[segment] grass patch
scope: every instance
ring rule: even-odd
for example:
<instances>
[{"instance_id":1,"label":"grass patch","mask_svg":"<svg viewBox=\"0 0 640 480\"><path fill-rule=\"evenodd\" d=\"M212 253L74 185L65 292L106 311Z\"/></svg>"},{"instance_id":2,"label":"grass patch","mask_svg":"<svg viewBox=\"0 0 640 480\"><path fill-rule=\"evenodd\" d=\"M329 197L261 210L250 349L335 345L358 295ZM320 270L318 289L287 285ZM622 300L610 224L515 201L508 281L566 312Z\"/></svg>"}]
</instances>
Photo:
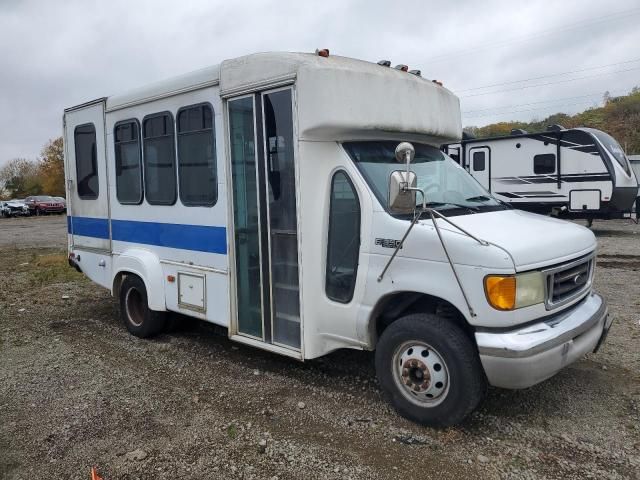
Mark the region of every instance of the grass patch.
<instances>
[{"instance_id":1,"label":"grass patch","mask_svg":"<svg viewBox=\"0 0 640 480\"><path fill-rule=\"evenodd\" d=\"M30 263L30 282L31 286L42 286L53 283L61 283L70 282L82 278L82 275L68 265L67 254L56 253L36 256Z\"/></svg>"}]
</instances>

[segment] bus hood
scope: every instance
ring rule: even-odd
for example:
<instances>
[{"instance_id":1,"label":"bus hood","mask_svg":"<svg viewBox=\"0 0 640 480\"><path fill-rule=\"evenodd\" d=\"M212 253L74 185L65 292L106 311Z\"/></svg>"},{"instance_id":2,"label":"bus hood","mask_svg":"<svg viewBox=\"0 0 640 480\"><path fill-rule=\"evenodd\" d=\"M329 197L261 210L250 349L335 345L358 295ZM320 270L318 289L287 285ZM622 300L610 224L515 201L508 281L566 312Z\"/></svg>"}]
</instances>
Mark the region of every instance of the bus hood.
<instances>
[{"instance_id":1,"label":"bus hood","mask_svg":"<svg viewBox=\"0 0 640 480\"><path fill-rule=\"evenodd\" d=\"M570 222L519 210L504 210L500 211L452 217L453 222L477 237L487 241L507 251L514 260L516 271L521 271L538 268L563 262L595 250L597 243L594 234L587 228ZM441 220L437 223L441 228L453 231L458 231Z\"/></svg>"}]
</instances>

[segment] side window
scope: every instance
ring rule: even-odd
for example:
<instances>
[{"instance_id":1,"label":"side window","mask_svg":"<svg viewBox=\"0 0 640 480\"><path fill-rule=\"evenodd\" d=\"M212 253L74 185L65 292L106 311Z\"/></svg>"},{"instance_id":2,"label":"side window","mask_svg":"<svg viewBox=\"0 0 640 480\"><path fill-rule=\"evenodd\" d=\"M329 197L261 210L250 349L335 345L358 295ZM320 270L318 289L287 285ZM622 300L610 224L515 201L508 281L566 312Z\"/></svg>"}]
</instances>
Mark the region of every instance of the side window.
<instances>
[{"instance_id":1,"label":"side window","mask_svg":"<svg viewBox=\"0 0 640 480\"><path fill-rule=\"evenodd\" d=\"M534 174L550 174L555 173L556 169L556 158L555 154L542 154L538 155L535 155L533 160L534 170Z\"/></svg>"},{"instance_id":2,"label":"side window","mask_svg":"<svg viewBox=\"0 0 640 480\"><path fill-rule=\"evenodd\" d=\"M346 303L350 302L353 297L357 273L360 244L360 206L356 190L345 172L338 172L333 176L331 188L326 273L326 293L329 298L337 302Z\"/></svg>"},{"instance_id":3,"label":"side window","mask_svg":"<svg viewBox=\"0 0 640 480\"><path fill-rule=\"evenodd\" d=\"M96 133L94 124L87 124L85 125L77 126L74 131L74 136L77 184L77 192L80 199L97 199L99 194L99 184L97 160Z\"/></svg>"},{"instance_id":4,"label":"side window","mask_svg":"<svg viewBox=\"0 0 640 480\"><path fill-rule=\"evenodd\" d=\"M473 170L476 171L484 171L486 167L485 164L485 154L484 150L479 152L474 152L472 157L473 165Z\"/></svg>"},{"instance_id":5,"label":"side window","mask_svg":"<svg viewBox=\"0 0 640 480\"><path fill-rule=\"evenodd\" d=\"M139 125L135 119L117 123L114 129L115 160L116 174L116 193L118 201L122 204L139 204L142 200L142 173L140 144Z\"/></svg>"},{"instance_id":6,"label":"side window","mask_svg":"<svg viewBox=\"0 0 640 480\"><path fill-rule=\"evenodd\" d=\"M179 178L179 192L182 203L188 206L213 206L217 200L217 183L213 118L213 112L210 105L203 104L183 108L178 112L177 123L178 158Z\"/></svg>"},{"instance_id":7,"label":"side window","mask_svg":"<svg viewBox=\"0 0 640 480\"><path fill-rule=\"evenodd\" d=\"M175 150L173 116L169 113L162 113L144 118L143 125L144 181L145 195L148 203L156 205L173 205L177 197Z\"/></svg>"}]
</instances>

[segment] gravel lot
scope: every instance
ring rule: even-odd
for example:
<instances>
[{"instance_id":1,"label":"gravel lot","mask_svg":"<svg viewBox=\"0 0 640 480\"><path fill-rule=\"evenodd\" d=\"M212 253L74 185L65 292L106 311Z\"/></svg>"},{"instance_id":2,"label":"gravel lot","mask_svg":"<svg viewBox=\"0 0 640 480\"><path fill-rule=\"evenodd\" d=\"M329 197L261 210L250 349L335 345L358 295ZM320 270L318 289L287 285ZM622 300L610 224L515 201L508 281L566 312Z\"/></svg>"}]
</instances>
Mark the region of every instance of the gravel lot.
<instances>
[{"instance_id":1,"label":"gravel lot","mask_svg":"<svg viewBox=\"0 0 640 480\"><path fill-rule=\"evenodd\" d=\"M442 431L419 427L397 416L384 402L376 385L372 354L345 350L318 360L301 363L230 342L223 331L202 323L183 320L181 329L148 342L129 335L120 323L116 300L65 265L65 217L0 219L0 479L87 478L93 464L104 479L251 478L259 479L328 478L456 478L540 478L577 479L640 478L640 226L623 221L593 223L600 242L596 287L608 300L615 322L603 350L577 363L545 383L523 391L491 390L484 404L464 425Z\"/></svg>"}]
</instances>

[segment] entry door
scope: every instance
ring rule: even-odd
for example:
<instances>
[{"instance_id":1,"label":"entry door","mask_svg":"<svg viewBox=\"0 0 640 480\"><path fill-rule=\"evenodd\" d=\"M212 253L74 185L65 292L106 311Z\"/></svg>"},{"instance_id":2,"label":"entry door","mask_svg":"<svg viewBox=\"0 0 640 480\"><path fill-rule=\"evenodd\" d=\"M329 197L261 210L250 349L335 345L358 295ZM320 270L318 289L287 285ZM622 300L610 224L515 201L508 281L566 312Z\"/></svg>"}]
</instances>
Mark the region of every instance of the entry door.
<instances>
[{"instance_id":1,"label":"entry door","mask_svg":"<svg viewBox=\"0 0 640 480\"><path fill-rule=\"evenodd\" d=\"M110 251L110 241L108 213L108 198L105 153L104 102L98 102L83 108L66 112L64 117L65 129L65 146L66 156L65 163L67 183L68 230L72 237L72 243L76 247Z\"/></svg>"},{"instance_id":2,"label":"entry door","mask_svg":"<svg viewBox=\"0 0 640 480\"><path fill-rule=\"evenodd\" d=\"M474 147L469 150L469 171L483 187L489 191L491 190L490 185L490 164L491 160L489 147L483 146L485 147Z\"/></svg>"},{"instance_id":3,"label":"entry door","mask_svg":"<svg viewBox=\"0 0 640 480\"><path fill-rule=\"evenodd\" d=\"M300 349L300 303L297 237L296 195L293 128L292 88L284 88L237 98L228 101L234 236L237 328L238 334L273 344L296 349Z\"/></svg>"}]
</instances>

